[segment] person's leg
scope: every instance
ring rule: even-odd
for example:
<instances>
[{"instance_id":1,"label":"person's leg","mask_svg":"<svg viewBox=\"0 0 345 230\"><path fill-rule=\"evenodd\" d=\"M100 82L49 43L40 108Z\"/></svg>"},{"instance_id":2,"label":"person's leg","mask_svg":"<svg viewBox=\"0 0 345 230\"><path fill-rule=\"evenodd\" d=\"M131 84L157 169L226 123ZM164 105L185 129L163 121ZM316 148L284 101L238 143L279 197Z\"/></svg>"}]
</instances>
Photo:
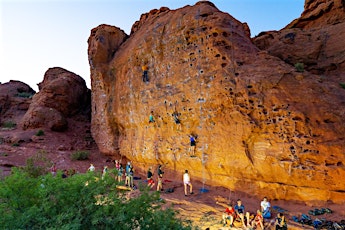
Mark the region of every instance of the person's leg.
<instances>
[{"instance_id":1,"label":"person's leg","mask_svg":"<svg viewBox=\"0 0 345 230\"><path fill-rule=\"evenodd\" d=\"M226 220L227 216L225 213L222 215L222 220L223 224L226 224Z\"/></svg>"},{"instance_id":2,"label":"person's leg","mask_svg":"<svg viewBox=\"0 0 345 230\"><path fill-rule=\"evenodd\" d=\"M184 183L184 191L186 197L187 195L187 185L188 184Z\"/></svg>"},{"instance_id":3,"label":"person's leg","mask_svg":"<svg viewBox=\"0 0 345 230\"><path fill-rule=\"evenodd\" d=\"M259 223L260 226L262 230L264 230L264 225L262 219Z\"/></svg>"},{"instance_id":4,"label":"person's leg","mask_svg":"<svg viewBox=\"0 0 345 230\"><path fill-rule=\"evenodd\" d=\"M148 76L148 72L146 71L144 71L144 78L145 80L143 81L148 82L149 81Z\"/></svg>"},{"instance_id":5,"label":"person's leg","mask_svg":"<svg viewBox=\"0 0 345 230\"><path fill-rule=\"evenodd\" d=\"M233 224L234 218L232 215L229 215L229 220L230 228Z\"/></svg>"},{"instance_id":6,"label":"person's leg","mask_svg":"<svg viewBox=\"0 0 345 230\"><path fill-rule=\"evenodd\" d=\"M130 176L130 185L132 188L134 184L133 183L133 176Z\"/></svg>"},{"instance_id":7,"label":"person's leg","mask_svg":"<svg viewBox=\"0 0 345 230\"><path fill-rule=\"evenodd\" d=\"M240 213L239 216L241 220L243 226L246 227L244 219L244 214L242 213Z\"/></svg>"},{"instance_id":8,"label":"person's leg","mask_svg":"<svg viewBox=\"0 0 345 230\"><path fill-rule=\"evenodd\" d=\"M190 190L190 194L193 194L192 188L192 184L190 182L189 184Z\"/></svg>"},{"instance_id":9,"label":"person's leg","mask_svg":"<svg viewBox=\"0 0 345 230\"><path fill-rule=\"evenodd\" d=\"M250 213L248 212L246 212L246 226L250 226Z\"/></svg>"}]
</instances>

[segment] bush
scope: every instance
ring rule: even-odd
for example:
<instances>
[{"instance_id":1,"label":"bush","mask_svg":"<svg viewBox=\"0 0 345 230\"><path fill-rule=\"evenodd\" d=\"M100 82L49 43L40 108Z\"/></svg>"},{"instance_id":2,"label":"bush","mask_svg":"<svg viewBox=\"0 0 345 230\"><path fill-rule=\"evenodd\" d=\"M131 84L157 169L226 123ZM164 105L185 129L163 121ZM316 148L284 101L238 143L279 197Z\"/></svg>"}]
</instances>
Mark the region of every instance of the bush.
<instances>
[{"instance_id":1,"label":"bush","mask_svg":"<svg viewBox=\"0 0 345 230\"><path fill-rule=\"evenodd\" d=\"M43 136L44 135L44 131L42 130L38 130L36 134L34 135L39 136Z\"/></svg>"},{"instance_id":2,"label":"bush","mask_svg":"<svg viewBox=\"0 0 345 230\"><path fill-rule=\"evenodd\" d=\"M73 161L78 160L87 160L89 157L89 152L87 151L75 151L77 152L73 152L71 155L71 158Z\"/></svg>"},{"instance_id":3,"label":"bush","mask_svg":"<svg viewBox=\"0 0 345 230\"><path fill-rule=\"evenodd\" d=\"M36 178L30 177L27 173L17 168L13 168L11 175L0 180L0 225L2 229L116 229L120 230L137 229L182 229L192 229L189 223L181 221L177 218L175 212L171 209L163 209L161 200L158 193L150 193L147 191L142 191L138 197L127 200L123 194L116 189L116 182L110 177L100 180L94 178L100 174L79 174L63 179L60 170L55 178L48 174Z\"/></svg>"},{"instance_id":4,"label":"bush","mask_svg":"<svg viewBox=\"0 0 345 230\"><path fill-rule=\"evenodd\" d=\"M345 83L339 83L342 88L345 89Z\"/></svg>"},{"instance_id":5,"label":"bush","mask_svg":"<svg viewBox=\"0 0 345 230\"><path fill-rule=\"evenodd\" d=\"M12 128L16 127L16 123L12 121L7 121L3 123L2 126L4 128Z\"/></svg>"},{"instance_id":6,"label":"bush","mask_svg":"<svg viewBox=\"0 0 345 230\"><path fill-rule=\"evenodd\" d=\"M33 93L25 92L21 92L17 94L17 97L28 98L32 98L32 97L34 94Z\"/></svg>"},{"instance_id":7,"label":"bush","mask_svg":"<svg viewBox=\"0 0 345 230\"><path fill-rule=\"evenodd\" d=\"M297 72L304 72L304 64L302 63L297 63L294 65Z\"/></svg>"},{"instance_id":8,"label":"bush","mask_svg":"<svg viewBox=\"0 0 345 230\"><path fill-rule=\"evenodd\" d=\"M43 175L47 173L47 167L48 169L51 165L51 161L46 158L46 153L44 150L40 150L35 155L31 157L26 160L26 164L21 170L31 177L36 178Z\"/></svg>"},{"instance_id":9,"label":"bush","mask_svg":"<svg viewBox=\"0 0 345 230\"><path fill-rule=\"evenodd\" d=\"M20 144L16 142L12 144L13 147L17 147L21 145Z\"/></svg>"}]
</instances>

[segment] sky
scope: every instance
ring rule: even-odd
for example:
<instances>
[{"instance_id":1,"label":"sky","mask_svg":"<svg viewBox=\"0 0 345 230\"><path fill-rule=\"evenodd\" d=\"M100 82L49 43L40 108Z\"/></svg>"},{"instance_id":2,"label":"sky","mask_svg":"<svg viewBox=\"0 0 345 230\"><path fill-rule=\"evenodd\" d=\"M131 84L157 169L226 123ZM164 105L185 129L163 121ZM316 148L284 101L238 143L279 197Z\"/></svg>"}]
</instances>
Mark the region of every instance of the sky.
<instances>
[{"instance_id":1,"label":"sky","mask_svg":"<svg viewBox=\"0 0 345 230\"><path fill-rule=\"evenodd\" d=\"M19 80L31 86L34 90L38 91L37 84L43 81L44 74L50 67L61 67L77 74L85 79L87 85L90 89L90 72L87 53L88 46L87 42L91 29L103 24L117 26L129 34L133 24L140 19L141 14L146 13L153 9L158 9L165 6L173 10L188 5L194 5L198 0L0 0L0 82L5 83L11 80ZM304 6L304 0L211 0L218 9L231 15L241 22L245 22L249 25L252 37L263 31L280 30L302 14Z\"/></svg>"}]
</instances>

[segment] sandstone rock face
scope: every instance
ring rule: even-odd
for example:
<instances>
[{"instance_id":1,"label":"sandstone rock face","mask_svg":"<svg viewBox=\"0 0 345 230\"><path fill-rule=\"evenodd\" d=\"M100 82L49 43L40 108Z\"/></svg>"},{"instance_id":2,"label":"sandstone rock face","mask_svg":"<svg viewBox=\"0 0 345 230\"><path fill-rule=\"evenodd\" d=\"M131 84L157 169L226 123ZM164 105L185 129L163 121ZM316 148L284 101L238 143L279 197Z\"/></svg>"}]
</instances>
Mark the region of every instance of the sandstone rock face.
<instances>
[{"instance_id":1,"label":"sandstone rock face","mask_svg":"<svg viewBox=\"0 0 345 230\"><path fill-rule=\"evenodd\" d=\"M33 89L26 84L18 81L11 81L7 83L0 84L0 123L7 122L11 121L17 124L28 109L32 99L31 99L35 92Z\"/></svg>"},{"instance_id":2,"label":"sandstone rock face","mask_svg":"<svg viewBox=\"0 0 345 230\"><path fill-rule=\"evenodd\" d=\"M46 127L54 131L63 131L68 128L68 124L66 118L78 115L79 114L87 114L87 111L90 106L90 91L86 86L84 79L77 75L64 69L55 67L57 68L51 68L45 73L44 80L38 84L40 90L34 97L29 109L23 118L21 124L23 129Z\"/></svg>"},{"instance_id":3,"label":"sandstone rock face","mask_svg":"<svg viewBox=\"0 0 345 230\"><path fill-rule=\"evenodd\" d=\"M289 64L303 63L306 69L313 73L326 75L338 75L345 72L345 67L345 5L344 1L338 0L319 0L315 1L306 1L305 5L305 9L300 18L296 19L285 28L280 31L273 31L261 33L258 37L254 38L254 42L260 49L265 50L270 54L278 57Z\"/></svg>"},{"instance_id":4,"label":"sandstone rock face","mask_svg":"<svg viewBox=\"0 0 345 230\"><path fill-rule=\"evenodd\" d=\"M91 69L92 89L92 134L101 151L108 155L119 153L140 165L150 165L166 163L167 167L181 172L188 168L194 178L198 178L207 184L220 185L233 189L272 198L292 200L331 200L338 203L345 201L345 174L344 133L345 91L339 84L307 71L301 73L296 71L294 66L255 46L249 36L249 28L229 15L218 10L212 3L203 1L193 6L187 6L173 11L166 8L150 11L134 24L131 35L127 38L119 28L102 25L92 30L89 40L89 57ZM190 157L189 134L197 135L196 157ZM142 82L142 65L147 65L149 82ZM174 112L179 115L181 127L177 126L173 119ZM153 111L155 123L149 123L149 115ZM111 44L112 39L118 41L107 48L101 44ZM103 34L103 43L95 34ZM105 58L98 62L92 61L101 56Z\"/></svg>"}]
</instances>

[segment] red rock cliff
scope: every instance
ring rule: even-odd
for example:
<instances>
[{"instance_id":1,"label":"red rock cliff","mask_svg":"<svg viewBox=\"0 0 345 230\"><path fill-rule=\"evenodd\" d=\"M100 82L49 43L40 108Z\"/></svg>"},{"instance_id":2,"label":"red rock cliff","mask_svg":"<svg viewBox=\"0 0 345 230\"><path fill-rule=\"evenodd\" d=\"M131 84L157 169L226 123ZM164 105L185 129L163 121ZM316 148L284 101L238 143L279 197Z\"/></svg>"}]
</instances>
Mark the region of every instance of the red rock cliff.
<instances>
[{"instance_id":1,"label":"red rock cliff","mask_svg":"<svg viewBox=\"0 0 345 230\"><path fill-rule=\"evenodd\" d=\"M165 163L171 168L181 172L188 168L194 176L209 184L218 185L259 195L270 194L270 198L305 200L331 200L338 203L345 200L345 182L341 179L345 177L344 130L344 106L345 91L337 82L323 81L321 76L306 71L302 73L296 71L293 65L265 51L261 51L251 40L248 27L227 14L218 10L212 3L202 1L193 6L186 6L177 10L162 8L142 15L139 22L134 23L130 37L118 28L105 25L94 28L89 39L89 55L92 85L92 134L102 153L110 155L119 153L142 165ZM190 158L188 136L192 133L197 135L196 158ZM142 65L147 65L149 82L142 82ZM174 124L173 112L178 112L182 125L181 129ZM154 113L155 123L148 123L150 111Z\"/></svg>"}]
</instances>

